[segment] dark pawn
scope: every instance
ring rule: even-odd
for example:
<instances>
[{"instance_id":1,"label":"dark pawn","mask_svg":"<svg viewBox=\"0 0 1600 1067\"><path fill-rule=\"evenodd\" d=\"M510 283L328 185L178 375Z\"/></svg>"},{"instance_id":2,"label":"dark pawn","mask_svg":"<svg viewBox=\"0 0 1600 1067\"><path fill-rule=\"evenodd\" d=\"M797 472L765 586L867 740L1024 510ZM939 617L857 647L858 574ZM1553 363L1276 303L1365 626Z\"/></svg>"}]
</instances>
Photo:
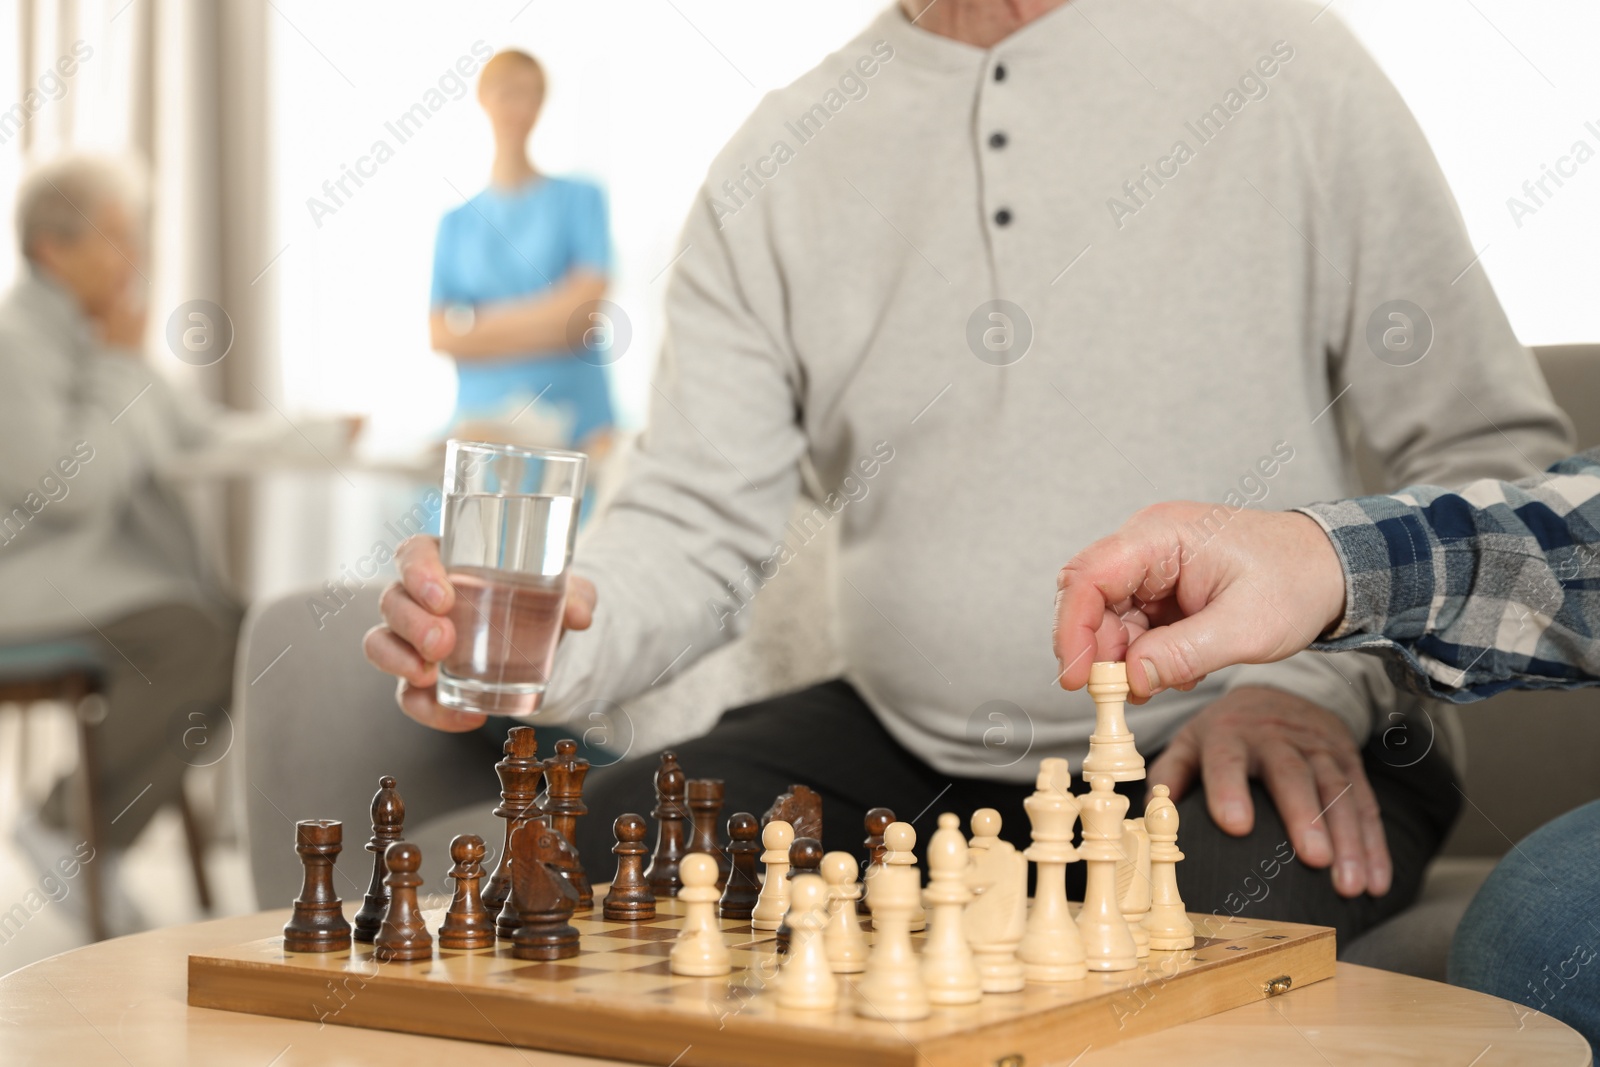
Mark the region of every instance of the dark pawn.
<instances>
[{"instance_id":1,"label":"dark pawn","mask_svg":"<svg viewBox=\"0 0 1600 1067\"><path fill-rule=\"evenodd\" d=\"M411 842L399 841L389 845L383 856L388 870L386 881L389 893L389 902L373 944L373 956L380 961L411 961L431 959L433 952L433 939L426 926L417 898L417 888L424 882L419 872L422 860L421 850Z\"/></svg>"},{"instance_id":2,"label":"dark pawn","mask_svg":"<svg viewBox=\"0 0 1600 1067\"><path fill-rule=\"evenodd\" d=\"M793 841L790 848L790 865L787 877L791 880L801 874L819 874L824 851L818 839L801 837ZM788 952L790 943L791 931L786 915L776 934L777 948L779 952Z\"/></svg>"},{"instance_id":3,"label":"dark pawn","mask_svg":"<svg viewBox=\"0 0 1600 1067\"><path fill-rule=\"evenodd\" d=\"M543 767L537 756L537 738L533 727L518 726L511 729L503 743L504 758L494 766L501 785L501 804L494 809L494 814L505 820L504 844L495 869L482 893L486 908L493 914L501 913L510 894L512 853L511 840L515 828L523 822L539 814L537 799Z\"/></svg>"},{"instance_id":4,"label":"dark pawn","mask_svg":"<svg viewBox=\"0 0 1600 1067\"><path fill-rule=\"evenodd\" d=\"M724 781L717 779L694 779L687 783L688 804L693 822L693 829L688 851L705 853L714 856L718 866L717 889L723 889L727 885L730 869L729 856L718 840L718 818L724 803L725 791Z\"/></svg>"},{"instance_id":5,"label":"dark pawn","mask_svg":"<svg viewBox=\"0 0 1600 1067\"><path fill-rule=\"evenodd\" d=\"M620 922L646 921L656 917L655 895L643 875L644 858L650 850L644 842L648 829L645 819L638 814L628 813L617 818L614 823L615 844L612 850L617 857L616 874L603 901L603 916L606 920Z\"/></svg>"},{"instance_id":6,"label":"dark pawn","mask_svg":"<svg viewBox=\"0 0 1600 1067\"><path fill-rule=\"evenodd\" d=\"M582 798L584 780L590 768L590 762L577 756L577 743L569 738L556 742L555 755L543 761L545 792L542 798L541 811L551 816L553 826L562 836L569 848L572 865L564 871L578 893L578 910L593 908L593 890L582 864L575 843L577 818L589 812Z\"/></svg>"},{"instance_id":7,"label":"dark pawn","mask_svg":"<svg viewBox=\"0 0 1600 1067\"><path fill-rule=\"evenodd\" d=\"M868 853L868 864L863 873L862 884L865 885L865 877L873 867L881 866L885 850L884 833L889 825L897 819L892 810L885 807L874 807L867 812L864 821L867 836L863 843ZM857 915L866 916L871 912L864 892L856 904Z\"/></svg>"},{"instance_id":8,"label":"dark pawn","mask_svg":"<svg viewBox=\"0 0 1600 1067\"><path fill-rule=\"evenodd\" d=\"M342 848L342 823L334 820L309 820L296 823L296 848L304 868L303 889L295 901L292 917L283 929L285 950L295 952L332 952L348 949L351 945L351 926L342 913L341 904L333 883L333 865Z\"/></svg>"},{"instance_id":9,"label":"dark pawn","mask_svg":"<svg viewBox=\"0 0 1600 1067\"><path fill-rule=\"evenodd\" d=\"M727 828L729 839L730 874L718 906L718 916L723 919L747 921L751 919L753 910L760 894L759 857L764 848L759 840L761 828L755 816L746 812L734 813L728 821Z\"/></svg>"},{"instance_id":10,"label":"dark pawn","mask_svg":"<svg viewBox=\"0 0 1600 1067\"><path fill-rule=\"evenodd\" d=\"M682 886L679 871L682 859L687 854L685 821L689 817L686 802L686 778L673 751L662 752L655 780L657 800L653 813L658 825L657 840L651 862L645 873L645 878L657 897L675 897Z\"/></svg>"},{"instance_id":11,"label":"dark pawn","mask_svg":"<svg viewBox=\"0 0 1600 1067\"><path fill-rule=\"evenodd\" d=\"M363 903L354 918L354 940L372 943L382 923L388 897L385 881L387 873L384 855L389 845L403 838L405 810L404 803L397 790L395 777L385 775L380 780L380 788L374 796L371 807L373 835L364 848L374 854L372 874Z\"/></svg>"},{"instance_id":12,"label":"dark pawn","mask_svg":"<svg viewBox=\"0 0 1600 1067\"><path fill-rule=\"evenodd\" d=\"M576 891L561 869L566 854L565 841L546 819L536 819L517 826L513 834L512 848L518 859L512 869L512 893L508 905L516 910L519 922L509 934L514 958L532 960L554 960L574 957L579 954L579 931L569 923L576 906Z\"/></svg>"},{"instance_id":13,"label":"dark pawn","mask_svg":"<svg viewBox=\"0 0 1600 1067\"><path fill-rule=\"evenodd\" d=\"M456 882L453 900L439 929L438 940L441 948L456 950L472 950L491 947L495 944L495 932L492 919L481 898L480 883L483 873L482 862L486 849L481 838L473 833L454 837L450 846L453 865L449 875Z\"/></svg>"}]
</instances>

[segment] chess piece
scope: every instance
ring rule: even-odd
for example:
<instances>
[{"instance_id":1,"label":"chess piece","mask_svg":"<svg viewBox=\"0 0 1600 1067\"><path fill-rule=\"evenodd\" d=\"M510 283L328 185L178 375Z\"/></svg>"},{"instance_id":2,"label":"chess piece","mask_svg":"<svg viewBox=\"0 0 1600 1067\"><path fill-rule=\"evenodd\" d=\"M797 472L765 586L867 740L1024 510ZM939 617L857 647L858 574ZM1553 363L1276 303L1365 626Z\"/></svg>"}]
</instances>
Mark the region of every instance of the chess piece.
<instances>
[{"instance_id":1,"label":"chess piece","mask_svg":"<svg viewBox=\"0 0 1600 1067\"><path fill-rule=\"evenodd\" d=\"M959 828L959 816L949 812L939 815L938 828L930 838L927 851L929 884L923 895L930 911L929 932L922 955L922 972L928 999L932 1004L945 1005L976 1003L982 996L981 981L963 925L964 907L973 897L966 883L969 847Z\"/></svg>"},{"instance_id":2,"label":"chess piece","mask_svg":"<svg viewBox=\"0 0 1600 1067\"><path fill-rule=\"evenodd\" d=\"M1106 775L1113 782L1145 779L1145 761L1137 750L1134 736L1126 724L1125 701L1129 688L1126 678L1126 663L1119 661L1101 661L1092 664L1087 689L1096 705L1096 724L1082 768L1082 777L1091 783L1097 775Z\"/></svg>"},{"instance_id":3,"label":"chess piece","mask_svg":"<svg viewBox=\"0 0 1600 1067\"><path fill-rule=\"evenodd\" d=\"M696 977L711 977L729 974L732 969L731 955L725 943L715 911L719 894L715 884L718 873L717 861L709 854L693 852L682 858L680 868L683 885L677 897L683 903L683 925L670 952L669 969L674 974Z\"/></svg>"},{"instance_id":4,"label":"chess piece","mask_svg":"<svg viewBox=\"0 0 1600 1067\"><path fill-rule=\"evenodd\" d=\"M725 788L723 781L716 779L696 779L689 781L687 786L688 804L692 821L692 834L688 849L693 852L702 852L713 856L718 865L717 889L722 890L727 884L730 872L730 859L718 839L718 819L724 802Z\"/></svg>"},{"instance_id":5,"label":"chess piece","mask_svg":"<svg viewBox=\"0 0 1600 1067\"><path fill-rule=\"evenodd\" d=\"M1064 982L1086 978L1087 970L1079 931L1069 912L1065 886L1066 865L1080 858L1071 843L1080 805L1070 792L1070 773L1066 759L1048 758L1041 761L1034 792L1023 802L1032 826L1032 841L1023 855L1036 865L1035 893L1018 951L1027 981Z\"/></svg>"},{"instance_id":6,"label":"chess piece","mask_svg":"<svg viewBox=\"0 0 1600 1067\"><path fill-rule=\"evenodd\" d=\"M862 1016L893 1021L908 1021L927 1017L932 1013L918 961L913 949L909 924L920 895L919 877L916 869L902 865L886 865L875 871L867 884L875 933L864 974L856 986L856 1012Z\"/></svg>"},{"instance_id":7,"label":"chess piece","mask_svg":"<svg viewBox=\"0 0 1600 1067\"><path fill-rule=\"evenodd\" d=\"M802 874L817 874L824 855L820 842L812 838L796 837L789 848L789 865L786 877L792 882L794 878ZM789 911L776 933L777 950L781 953L789 951L791 928L787 916L793 913L794 907L791 888L791 899Z\"/></svg>"},{"instance_id":8,"label":"chess piece","mask_svg":"<svg viewBox=\"0 0 1600 1067\"><path fill-rule=\"evenodd\" d=\"M513 958L545 961L575 957L579 954L579 931L569 923L577 903L577 892L565 872L570 862L566 842L547 817L537 817L517 823L510 846L516 859L511 867L512 887L506 906L515 916L515 925L501 936L511 941Z\"/></svg>"},{"instance_id":9,"label":"chess piece","mask_svg":"<svg viewBox=\"0 0 1600 1067\"><path fill-rule=\"evenodd\" d=\"M762 833L763 851L760 858L765 866L765 873L758 899L752 911L751 921L754 930L777 931L787 913L789 902L789 884L788 873L790 849L794 839L793 829L786 821L774 820L767 824Z\"/></svg>"},{"instance_id":10,"label":"chess piece","mask_svg":"<svg viewBox=\"0 0 1600 1067\"><path fill-rule=\"evenodd\" d=\"M537 735L532 727L518 726L510 729L502 747L504 758L495 764L495 770L501 784L501 802L492 812L505 821L504 842L496 867L482 893L486 908L495 916L504 912L506 900L510 897L512 853L511 843L514 830L523 822L539 813L537 798L543 767L538 758Z\"/></svg>"},{"instance_id":11,"label":"chess piece","mask_svg":"<svg viewBox=\"0 0 1600 1067\"><path fill-rule=\"evenodd\" d=\"M823 856L820 871L829 893L829 912L824 934L824 949L828 964L834 973L859 973L865 969L867 945L855 908L856 902L863 892L863 886L856 881L857 863L848 852L834 851Z\"/></svg>"},{"instance_id":12,"label":"chess piece","mask_svg":"<svg viewBox=\"0 0 1600 1067\"><path fill-rule=\"evenodd\" d=\"M1188 917L1177 887L1175 865L1184 858L1177 846L1179 816L1166 785L1155 785L1143 819L1150 841L1151 907L1143 922L1153 951L1171 951L1188 949L1194 947L1194 926Z\"/></svg>"},{"instance_id":13,"label":"chess piece","mask_svg":"<svg viewBox=\"0 0 1600 1067\"><path fill-rule=\"evenodd\" d=\"M1130 801L1116 792L1110 775L1101 773L1093 776L1090 794L1081 802L1082 840L1078 847L1079 857L1087 864L1084 900L1079 912L1078 924L1086 966L1091 970L1106 971L1130 970L1137 966L1137 946L1123 916L1116 883L1116 868L1123 855L1123 822Z\"/></svg>"},{"instance_id":14,"label":"chess piece","mask_svg":"<svg viewBox=\"0 0 1600 1067\"><path fill-rule=\"evenodd\" d=\"M653 919L656 914L655 895L643 875L644 858L650 850L644 841L648 829L645 819L637 814L629 813L619 816L614 823L615 844L612 850L617 857L616 874L603 901L603 916L607 921L636 922Z\"/></svg>"},{"instance_id":15,"label":"chess piece","mask_svg":"<svg viewBox=\"0 0 1600 1067\"><path fill-rule=\"evenodd\" d=\"M388 872L384 857L389 844L402 839L405 813L404 803L397 790L395 777L385 775L380 780L380 788L374 796L371 807L372 836L364 847L374 856L372 873L362 906L353 918L353 940L372 943L381 926L388 898L385 880Z\"/></svg>"},{"instance_id":16,"label":"chess piece","mask_svg":"<svg viewBox=\"0 0 1600 1067\"><path fill-rule=\"evenodd\" d=\"M829 895L828 885L817 874L801 872L791 880L791 907L789 924L793 932L793 949L777 976L776 1002L779 1008L799 1010L826 1010L836 1007L839 995L838 984L826 953L824 931L828 924L827 914Z\"/></svg>"},{"instance_id":17,"label":"chess piece","mask_svg":"<svg viewBox=\"0 0 1600 1067\"><path fill-rule=\"evenodd\" d=\"M283 929L285 951L319 953L350 949L352 937L351 925L343 916L341 904L333 882L333 866L342 848L342 823L334 820L307 820L296 823L296 849L304 868L302 889L295 901L291 918Z\"/></svg>"},{"instance_id":18,"label":"chess piece","mask_svg":"<svg viewBox=\"0 0 1600 1067\"><path fill-rule=\"evenodd\" d=\"M896 821L887 826L884 833L885 849L882 862L886 866L894 866L909 870L915 876L920 889L920 875L914 850L916 843L916 833L912 824ZM926 929L926 917L918 893L918 899L914 901L908 921L910 932L918 932Z\"/></svg>"},{"instance_id":19,"label":"chess piece","mask_svg":"<svg viewBox=\"0 0 1600 1067\"><path fill-rule=\"evenodd\" d=\"M893 811L885 807L875 807L867 811L864 820L864 825L867 835L863 843L868 855L868 864L864 871L863 882L873 869L881 865L885 848L883 835L888 825L896 821ZM857 900L856 909L858 915L865 916L870 915L870 910L867 900L867 895L864 891Z\"/></svg>"},{"instance_id":20,"label":"chess piece","mask_svg":"<svg viewBox=\"0 0 1600 1067\"><path fill-rule=\"evenodd\" d=\"M820 796L813 790L804 785L792 784L787 792L780 794L762 817L762 827L776 820L788 822L797 837L806 837L822 840L822 804Z\"/></svg>"},{"instance_id":21,"label":"chess piece","mask_svg":"<svg viewBox=\"0 0 1600 1067\"><path fill-rule=\"evenodd\" d=\"M453 865L448 875L454 880L453 899L437 934L440 948L465 951L493 947L496 938L493 920L481 898L480 885L483 874L482 861L486 852L482 838L475 834L462 834L452 839L450 849Z\"/></svg>"},{"instance_id":22,"label":"chess piece","mask_svg":"<svg viewBox=\"0 0 1600 1067\"><path fill-rule=\"evenodd\" d=\"M411 842L397 841L390 844L384 852L388 901L381 923L373 942L373 958L382 961L413 961L431 959L433 954L433 939L427 928L418 902L417 889L424 881L419 872L422 859L421 850Z\"/></svg>"},{"instance_id":23,"label":"chess piece","mask_svg":"<svg viewBox=\"0 0 1600 1067\"><path fill-rule=\"evenodd\" d=\"M584 780L590 768L589 761L577 756L577 743L570 739L562 739L556 742L554 755L543 761L544 796L541 810L551 817L552 825L567 843L570 866L562 869L578 893L577 910L587 910L593 908L593 889L582 865L575 841L577 819L588 812L582 796Z\"/></svg>"},{"instance_id":24,"label":"chess piece","mask_svg":"<svg viewBox=\"0 0 1600 1067\"><path fill-rule=\"evenodd\" d=\"M759 841L760 826L754 815L746 812L733 814L727 824L729 843L727 852L730 864L729 876L719 902L718 911L719 918L733 920L749 920L761 893L761 881L757 868L758 856L763 849Z\"/></svg>"},{"instance_id":25,"label":"chess piece","mask_svg":"<svg viewBox=\"0 0 1600 1067\"><path fill-rule=\"evenodd\" d=\"M657 821L657 839L654 854L644 875L657 897L676 896L681 885L679 867L686 852L685 823L688 817L686 802L686 779L674 752L662 752L655 782L657 801L653 814Z\"/></svg>"},{"instance_id":26,"label":"chess piece","mask_svg":"<svg viewBox=\"0 0 1600 1067\"><path fill-rule=\"evenodd\" d=\"M1150 842L1143 818L1124 820L1123 853L1117 868L1117 891L1123 915L1134 938L1138 956L1142 959L1148 957L1150 949L1148 932L1142 926L1143 917L1150 911Z\"/></svg>"},{"instance_id":27,"label":"chess piece","mask_svg":"<svg viewBox=\"0 0 1600 1067\"><path fill-rule=\"evenodd\" d=\"M1016 954L1026 926L1028 861L1012 844L1000 838L1001 818L996 810L987 808L974 812L971 821L972 838L969 844L970 867L967 872L967 883L976 896L964 909L964 926L984 993L1021 992L1025 984L1024 969Z\"/></svg>"}]
</instances>

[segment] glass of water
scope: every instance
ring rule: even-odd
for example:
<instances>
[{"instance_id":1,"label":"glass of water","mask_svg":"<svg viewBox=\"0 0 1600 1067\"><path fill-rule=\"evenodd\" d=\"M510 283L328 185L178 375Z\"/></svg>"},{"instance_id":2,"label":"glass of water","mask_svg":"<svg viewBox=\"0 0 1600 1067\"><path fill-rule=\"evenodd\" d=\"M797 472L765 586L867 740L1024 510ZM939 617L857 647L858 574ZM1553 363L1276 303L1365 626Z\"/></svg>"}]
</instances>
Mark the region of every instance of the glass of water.
<instances>
[{"instance_id":1,"label":"glass of water","mask_svg":"<svg viewBox=\"0 0 1600 1067\"><path fill-rule=\"evenodd\" d=\"M569 572L584 487L587 459L582 453L450 440L446 448L441 557L456 594L451 616L456 635L453 651L440 665L436 698L446 707L488 714L525 715L538 709L548 681L562 627Z\"/></svg>"}]
</instances>

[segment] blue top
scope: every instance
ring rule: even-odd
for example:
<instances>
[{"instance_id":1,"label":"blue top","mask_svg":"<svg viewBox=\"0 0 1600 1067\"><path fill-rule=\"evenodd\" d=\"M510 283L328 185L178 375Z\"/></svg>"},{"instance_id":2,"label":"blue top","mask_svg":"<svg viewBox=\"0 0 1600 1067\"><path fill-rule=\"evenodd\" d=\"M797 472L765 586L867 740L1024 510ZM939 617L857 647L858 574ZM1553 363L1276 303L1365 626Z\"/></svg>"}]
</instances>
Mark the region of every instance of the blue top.
<instances>
[{"instance_id":1,"label":"blue top","mask_svg":"<svg viewBox=\"0 0 1600 1067\"><path fill-rule=\"evenodd\" d=\"M442 218L436 239L431 298L434 311L453 304L477 306L525 298L549 289L574 268L586 268L605 276L611 269L611 252L604 193L593 183L565 178L539 177L514 192L486 189ZM575 445L614 424L614 413L605 368L569 353L541 358L519 355L457 363L459 385L456 418L509 415L533 399L566 410L574 420L568 445Z\"/></svg>"}]
</instances>

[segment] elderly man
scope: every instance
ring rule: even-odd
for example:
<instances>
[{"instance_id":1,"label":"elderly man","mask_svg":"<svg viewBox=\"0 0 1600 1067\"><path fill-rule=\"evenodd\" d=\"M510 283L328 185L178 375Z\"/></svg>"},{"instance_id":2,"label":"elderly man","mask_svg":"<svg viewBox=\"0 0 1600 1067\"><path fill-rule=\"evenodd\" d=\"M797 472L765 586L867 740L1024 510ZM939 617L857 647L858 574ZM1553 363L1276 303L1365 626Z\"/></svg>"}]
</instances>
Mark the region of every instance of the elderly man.
<instances>
[{"instance_id":1,"label":"elderly man","mask_svg":"<svg viewBox=\"0 0 1600 1067\"><path fill-rule=\"evenodd\" d=\"M904 0L795 84L766 97L714 164L689 221L667 300L668 343L651 422L616 502L583 545L546 713L553 720L594 698L624 699L734 636L743 592L804 547L785 525L807 462L844 503L821 513L839 529L841 679L734 711L676 751L689 775L726 778L730 810L760 810L791 781L814 785L827 803L826 848L856 847L864 808L883 803L908 820L928 811L999 808L1012 838L1026 840L1023 802L1040 756L1082 757L1094 720L1088 701L1062 699L1046 633L1058 564L1140 506L1169 496L1290 504L1340 493L1354 478L1341 426L1357 432L1394 483L1525 472L1564 453L1568 429L1493 297L1424 139L1397 94L1348 31L1315 4L1245 0L1086 6L1054 0ZM1419 762L1385 757L1371 724L1412 710L1373 662L1348 655L1234 669L1130 713L1144 752L1154 758L1178 736L1204 753L1203 786L1183 798L1182 892L1190 907L1328 923L1345 939L1405 906L1457 812L1452 769L1438 752ZM409 543L367 656L402 679L398 699L410 716L449 731L480 724L434 701L436 665L457 637L445 616L452 596L431 541ZM602 857L612 816L650 808L650 759L594 773L582 853ZM1260 861L1297 855L1263 894L1242 885Z\"/></svg>"},{"instance_id":2,"label":"elderly man","mask_svg":"<svg viewBox=\"0 0 1600 1067\"><path fill-rule=\"evenodd\" d=\"M110 161L77 156L46 164L24 179L15 217L24 270L0 306L0 584L4 592L0 644L15 646L67 638L92 647L105 672L107 713L100 730L100 795L110 814L105 840L114 860L163 804L176 799L193 753L183 743L209 728L228 701L239 610L207 572L192 524L163 472L175 457L226 437L263 441L283 437L283 429L230 418L172 387L141 358L146 316L142 288L142 197L136 175ZM36 819L23 823L22 844L43 865L70 854L68 803L74 792L59 782Z\"/></svg>"}]
</instances>

